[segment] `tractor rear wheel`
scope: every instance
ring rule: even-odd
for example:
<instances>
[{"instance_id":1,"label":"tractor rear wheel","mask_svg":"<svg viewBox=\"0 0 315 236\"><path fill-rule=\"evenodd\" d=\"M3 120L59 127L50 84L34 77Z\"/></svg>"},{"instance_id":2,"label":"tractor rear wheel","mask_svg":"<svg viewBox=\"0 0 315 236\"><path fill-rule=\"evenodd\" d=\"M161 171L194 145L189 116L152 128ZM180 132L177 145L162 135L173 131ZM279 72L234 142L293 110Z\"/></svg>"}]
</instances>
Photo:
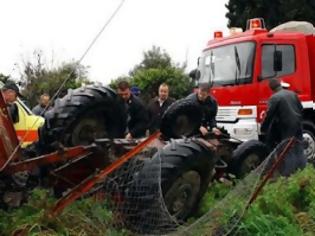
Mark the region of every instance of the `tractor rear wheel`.
<instances>
[{"instance_id":1,"label":"tractor rear wheel","mask_svg":"<svg viewBox=\"0 0 315 236\"><path fill-rule=\"evenodd\" d=\"M73 90L69 90L67 94L62 98L55 101L54 107L45 114L46 123L40 130L40 143L47 147L51 147L51 149L55 149L56 144L60 143L65 146L86 145L92 142L94 139L106 137L112 138L121 137L124 133L126 125L126 117L123 106L119 101L115 92L108 88L100 86L91 85Z\"/></svg>"},{"instance_id":2,"label":"tractor rear wheel","mask_svg":"<svg viewBox=\"0 0 315 236\"><path fill-rule=\"evenodd\" d=\"M136 208L133 217L128 219L130 225L138 225L137 232L141 228L143 233L153 233L159 231L160 221L166 222L170 215L170 220L175 218L179 222L185 221L188 217L192 216L197 208L200 201L206 191L212 176L212 171L217 159L213 152L192 140L185 140L181 139L172 141L155 154L151 159L146 161L142 169L137 173L133 183L127 193L128 204ZM138 192L141 191L141 195L136 195L136 198L132 197ZM145 227L140 226L149 224L151 228ZM161 195L164 199L164 203L160 200ZM162 207L166 206L167 210ZM153 220L152 216L156 217Z\"/></svg>"}]
</instances>

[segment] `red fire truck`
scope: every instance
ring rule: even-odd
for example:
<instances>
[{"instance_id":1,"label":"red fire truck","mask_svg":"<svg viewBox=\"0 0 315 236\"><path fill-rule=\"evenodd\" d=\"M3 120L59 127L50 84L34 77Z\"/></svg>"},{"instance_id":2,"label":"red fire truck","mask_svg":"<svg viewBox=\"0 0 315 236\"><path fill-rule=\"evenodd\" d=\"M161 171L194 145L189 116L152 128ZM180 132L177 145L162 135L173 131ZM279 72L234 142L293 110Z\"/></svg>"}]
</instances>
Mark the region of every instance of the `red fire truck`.
<instances>
[{"instance_id":1,"label":"red fire truck","mask_svg":"<svg viewBox=\"0 0 315 236\"><path fill-rule=\"evenodd\" d=\"M305 152L309 159L315 159L315 45L315 29L312 24L305 22L288 22L269 31L265 29L263 19L257 18L248 21L246 31L223 37L222 32L214 32L214 39L210 40L198 61L198 73L199 82L209 82L213 85L211 92L218 102L219 106L217 118L219 125L224 127L234 136L244 140L259 138L260 126L265 114L268 100L271 95L271 91L268 86L268 78L280 78L286 88L296 92L302 102L304 109L304 137L306 141Z\"/></svg>"}]
</instances>

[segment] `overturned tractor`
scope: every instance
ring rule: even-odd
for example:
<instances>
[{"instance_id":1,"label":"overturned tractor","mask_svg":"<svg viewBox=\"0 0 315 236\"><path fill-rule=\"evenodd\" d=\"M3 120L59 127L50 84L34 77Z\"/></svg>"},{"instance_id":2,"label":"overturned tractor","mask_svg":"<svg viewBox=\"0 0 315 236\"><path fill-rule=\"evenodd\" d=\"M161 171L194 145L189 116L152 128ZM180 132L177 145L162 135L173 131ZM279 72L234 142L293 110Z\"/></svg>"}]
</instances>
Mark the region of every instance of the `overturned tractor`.
<instances>
[{"instance_id":1,"label":"overturned tractor","mask_svg":"<svg viewBox=\"0 0 315 236\"><path fill-rule=\"evenodd\" d=\"M145 139L133 140L121 139L126 128L126 117L123 107L114 91L105 87L91 85L74 90L70 90L67 95L55 102L54 108L47 113L45 126L40 129L40 140L24 149L20 148L2 96L0 96L0 105L2 109L0 116L1 123L0 156L1 185L0 190L1 204L4 208L16 206L25 201L27 193L31 189L38 186L42 186L53 189L55 195L60 198L50 215L56 215L75 200L82 197L102 193L117 205L120 217L130 229L138 232L153 233L161 223L167 226L168 222L152 222L152 218L165 220L160 213L153 216L150 208L164 206L164 213L182 222L192 215L197 207L210 182L226 173L231 173L238 177L244 176L261 163L268 154L267 148L260 141L250 141L243 143L238 140L233 139L223 130L219 136L210 133L204 137L196 134L201 121L201 111L192 103L185 99L175 102L164 115L160 131ZM135 227L140 221L148 227Z\"/></svg>"}]
</instances>

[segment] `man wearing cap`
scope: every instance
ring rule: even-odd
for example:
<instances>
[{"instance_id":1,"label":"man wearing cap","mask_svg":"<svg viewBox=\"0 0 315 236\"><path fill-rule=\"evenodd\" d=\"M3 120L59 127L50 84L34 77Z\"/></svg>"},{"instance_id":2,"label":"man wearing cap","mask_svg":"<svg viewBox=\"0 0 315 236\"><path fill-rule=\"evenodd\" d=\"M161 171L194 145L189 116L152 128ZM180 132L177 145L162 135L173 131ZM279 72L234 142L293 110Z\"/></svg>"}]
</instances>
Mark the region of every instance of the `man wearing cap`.
<instances>
[{"instance_id":1,"label":"man wearing cap","mask_svg":"<svg viewBox=\"0 0 315 236\"><path fill-rule=\"evenodd\" d=\"M3 87L2 88L2 92L5 102L6 102L8 111L12 119L13 123L17 123L19 121L19 117L18 108L15 102L20 94L19 91L19 89L16 84L12 81L7 81Z\"/></svg>"},{"instance_id":2,"label":"man wearing cap","mask_svg":"<svg viewBox=\"0 0 315 236\"><path fill-rule=\"evenodd\" d=\"M304 168L306 164L306 157L304 157L302 141L303 140L302 131L302 115L303 107L297 95L293 92L287 89L282 89L281 82L277 79L274 78L269 80L269 86L273 93L268 102L268 107L266 115L261 127L261 132L266 134L267 144L271 150L282 141L292 137L295 137L298 141L293 149L294 155L288 155L285 160L283 169L281 174L287 176L294 172L298 168Z\"/></svg>"},{"instance_id":3,"label":"man wearing cap","mask_svg":"<svg viewBox=\"0 0 315 236\"><path fill-rule=\"evenodd\" d=\"M201 107L202 111L202 122L199 130L202 135L206 135L209 131L209 130L213 132L214 134L219 135L221 134L220 130L216 127L216 117L218 109L218 106L216 100L209 94L210 88L209 84L205 83L203 83L199 85L198 92L196 93L191 94L186 98L193 100L197 105Z\"/></svg>"}]
</instances>

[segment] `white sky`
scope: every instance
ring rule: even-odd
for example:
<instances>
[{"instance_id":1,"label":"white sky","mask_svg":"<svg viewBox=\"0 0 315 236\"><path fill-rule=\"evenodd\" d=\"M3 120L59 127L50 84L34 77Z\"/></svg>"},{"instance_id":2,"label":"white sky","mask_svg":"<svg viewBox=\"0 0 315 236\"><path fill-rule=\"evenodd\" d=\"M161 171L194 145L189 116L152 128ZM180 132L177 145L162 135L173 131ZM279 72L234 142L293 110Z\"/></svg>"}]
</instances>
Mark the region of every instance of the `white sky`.
<instances>
[{"instance_id":1,"label":"white sky","mask_svg":"<svg viewBox=\"0 0 315 236\"><path fill-rule=\"evenodd\" d=\"M123 7L83 61L82 64L90 66L89 77L93 80L102 82L106 85L112 79L128 73L133 66L141 61L143 52L149 49L154 45L159 46L167 51L174 60L181 63L188 59L188 71L195 67L197 58L209 39L213 36L213 32L219 30L227 32L225 15L227 11L224 5L228 0L126 0ZM43 51L47 61L54 59L54 64L73 59L79 59L91 41L121 1L119 0L24 0L12 0L8 1L1 1L0 27L1 31L0 56L0 73L17 75L16 63L21 64L22 58L27 59L35 49Z\"/></svg>"}]
</instances>

